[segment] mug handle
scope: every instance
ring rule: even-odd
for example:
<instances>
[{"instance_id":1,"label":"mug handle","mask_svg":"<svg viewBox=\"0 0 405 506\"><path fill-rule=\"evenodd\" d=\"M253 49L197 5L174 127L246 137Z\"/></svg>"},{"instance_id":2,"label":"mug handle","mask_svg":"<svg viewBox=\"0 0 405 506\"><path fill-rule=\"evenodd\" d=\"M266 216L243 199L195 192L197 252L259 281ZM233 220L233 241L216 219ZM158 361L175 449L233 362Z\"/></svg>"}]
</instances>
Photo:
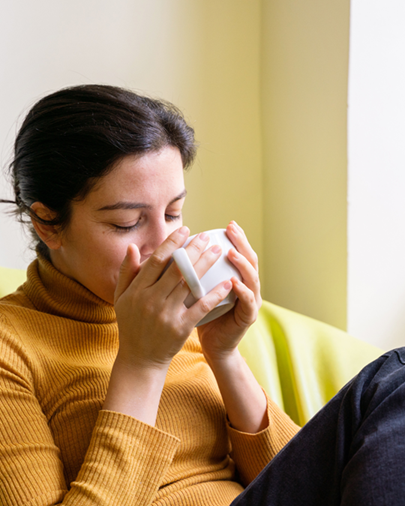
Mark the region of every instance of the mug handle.
<instances>
[{"instance_id":1,"label":"mug handle","mask_svg":"<svg viewBox=\"0 0 405 506\"><path fill-rule=\"evenodd\" d=\"M200 282L192 264L188 256L187 252L184 248L180 248L173 253L172 256L175 262L183 276L194 298L197 300L201 298L205 295L205 291Z\"/></svg>"}]
</instances>

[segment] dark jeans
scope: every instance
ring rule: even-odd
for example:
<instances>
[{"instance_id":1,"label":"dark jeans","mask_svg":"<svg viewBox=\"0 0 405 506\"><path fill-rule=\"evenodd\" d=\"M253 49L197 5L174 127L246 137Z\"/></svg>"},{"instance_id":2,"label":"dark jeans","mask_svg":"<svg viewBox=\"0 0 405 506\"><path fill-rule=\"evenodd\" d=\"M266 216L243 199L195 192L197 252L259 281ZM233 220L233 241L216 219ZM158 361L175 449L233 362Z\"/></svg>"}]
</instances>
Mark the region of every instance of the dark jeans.
<instances>
[{"instance_id":1,"label":"dark jeans","mask_svg":"<svg viewBox=\"0 0 405 506\"><path fill-rule=\"evenodd\" d=\"M231 506L266 506L280 505L285 506L318 505L322 506L343 505L363 506L384 505L390 506L405 505L405 347L385 354L367 366L336 395L320 412L316 414L280 452L238 498L233 501Z\"/></svg>"}]
</instances>

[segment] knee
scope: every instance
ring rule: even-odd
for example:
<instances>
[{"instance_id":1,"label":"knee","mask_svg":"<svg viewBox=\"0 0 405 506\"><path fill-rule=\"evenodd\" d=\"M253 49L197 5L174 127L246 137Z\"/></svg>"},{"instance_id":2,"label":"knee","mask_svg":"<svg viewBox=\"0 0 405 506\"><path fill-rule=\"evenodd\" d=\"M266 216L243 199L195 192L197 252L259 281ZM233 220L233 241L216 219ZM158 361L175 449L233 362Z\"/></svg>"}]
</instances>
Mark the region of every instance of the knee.
<instances>
[{"instance_id":1,"label":"knee","mask_svg":"<svg viewBox=\"0 0 405 506\"><path fill-rule=\"evenodd\" d=\"M405 399L405 347L387 352L374 361L367 365L351 382L346 393L350 396L352 405L358 406L362 417L376 409L377 406L391 398Z\"/></svg>"}]
</instances>

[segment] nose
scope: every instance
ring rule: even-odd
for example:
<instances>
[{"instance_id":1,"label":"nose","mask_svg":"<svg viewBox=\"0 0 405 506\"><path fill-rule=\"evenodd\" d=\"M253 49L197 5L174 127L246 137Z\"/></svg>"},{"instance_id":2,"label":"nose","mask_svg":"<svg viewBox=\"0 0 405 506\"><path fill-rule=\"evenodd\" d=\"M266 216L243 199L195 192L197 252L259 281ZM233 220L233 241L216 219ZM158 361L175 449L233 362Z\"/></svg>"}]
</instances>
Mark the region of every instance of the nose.
<instances>
[{"instance_id":1,"label":"nose","mask_svg":"<svg viewBox=\"0 0 405 506\"><path fill-rule=\"evenodd\" d=\"M156 222L151 224L145 232L145 236L142 247L140 250L142 260L147 259L164 241L168 236L170 232L168 224L165 220L160 220Z\"/></svg>"}]
</instances>

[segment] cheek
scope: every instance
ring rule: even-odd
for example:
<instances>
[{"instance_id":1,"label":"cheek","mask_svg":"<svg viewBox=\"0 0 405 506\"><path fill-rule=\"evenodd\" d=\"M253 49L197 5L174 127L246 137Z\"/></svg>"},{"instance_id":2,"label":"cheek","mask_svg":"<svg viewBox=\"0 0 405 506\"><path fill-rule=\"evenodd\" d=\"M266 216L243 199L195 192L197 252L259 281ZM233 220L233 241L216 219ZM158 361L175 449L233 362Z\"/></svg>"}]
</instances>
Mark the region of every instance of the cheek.
<instances>
[{"instance_id":1,"label":"cheek","mask_svg":"<svg viewBox=\"0 0 405 506\"><path fill-rule=\"evenodd\" d=\"M104 285L106 289L113 292L117 283L122 262L124 260L126 252L126 248L118 248L104 247L106 248L98 253L98 260L94 261L97 265L89 265L89 270L96 268L96 272L93 271L100 284Z\"/></svg>"},{"instance_id":2,"label":"cheek","mask_svg":"<svg viewBox=\"0 0 405 506\"><path fill-rule=\"evenodd\" d=\"M180 215L180 218L175 220L171 222L169 222L170 233L171 233L175 230L183 226L183 217L184 216Z\"/></svg>"},{"instance_id":3,"label":"cheek","mask_svg":"<svg viewBox=\"0 0 405 506\"><path fill-rule=\"evenodd\" d=\"M93 262L98 264L100 268L105 270L105 273L117 270L125 257L128 245L130 241L119 240L107 234L100 240L93 242L92 247L92 252Z\"/></svg>"},{"instance_id":4,"label":"cheek","mask_svg":"<svg viewBox=\"0 0 405 506\"><path fill-rule=\"evenodd\" d=\"M128 245L131 241L126 241L128 242L123 242L119 244L111 245L108 246L105 252L105 260L109 265L109 267L115 269L119 268L123 261L126 255Z\"/></svg>"}]
</instances>

